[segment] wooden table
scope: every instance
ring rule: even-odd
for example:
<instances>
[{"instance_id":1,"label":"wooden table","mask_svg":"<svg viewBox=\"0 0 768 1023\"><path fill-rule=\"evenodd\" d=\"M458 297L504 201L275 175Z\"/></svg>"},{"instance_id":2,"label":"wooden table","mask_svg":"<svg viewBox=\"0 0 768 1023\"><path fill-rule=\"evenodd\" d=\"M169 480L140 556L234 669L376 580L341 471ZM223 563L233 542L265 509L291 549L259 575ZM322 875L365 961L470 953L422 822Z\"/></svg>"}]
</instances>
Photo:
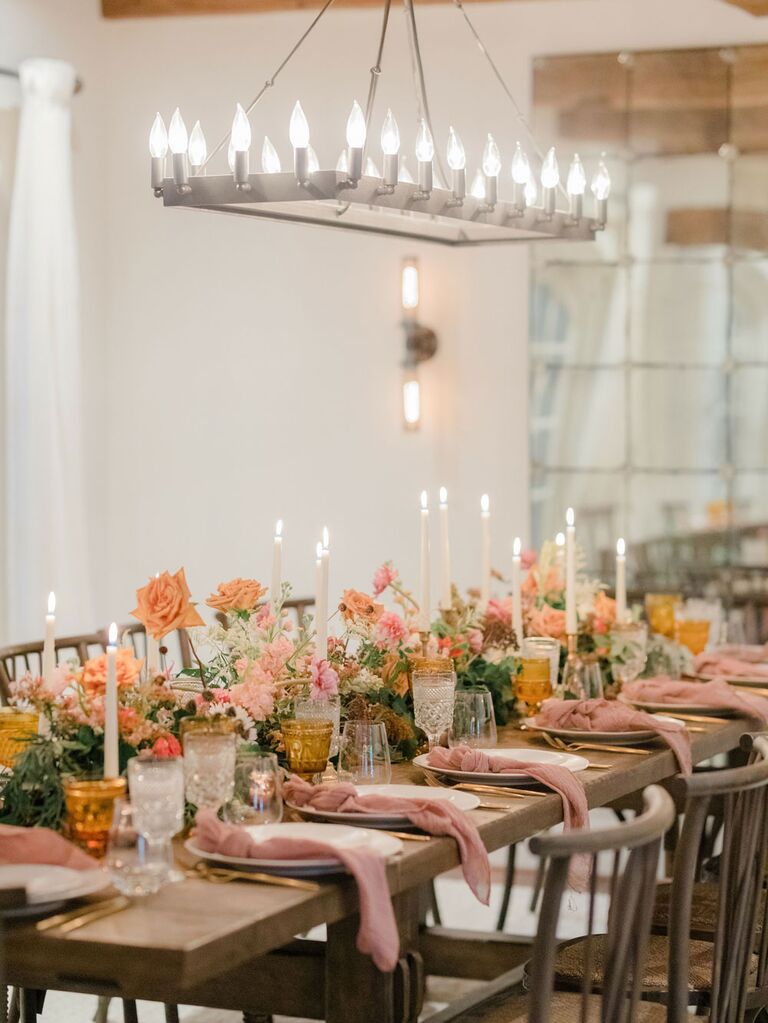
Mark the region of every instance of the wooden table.
<instances>
[{"instance_id":1,"label":"wooden table","mask_svg":"<svg viewBox=\"0 0 768 1023\"><path fill-rule=\"evenodd\" d=\"M354 948L358 925L356 889L350 879L324 881L318 893L242 883L215 886L203 880L189 880L170 886L116 915L90 924L65 937L38 933L29 925L15 927L7 937L7 983L27 988L89 992L101 995L309 1017L335 1023L412 1023L419 1013L425 973L490 980L527 958L519 943L505 935L476 933L470 945L467 934L421 927L424 885L459 864L455 842L450 839L434 839L428 843L405 842L403 854L387 870L401 937L402 957L394 974L383 975ZM677 773L672 752L659 746L649 757L586 751L590 761L612 765L610 770L589 769L582 774L590 807L602 806ZM471 812L489 852L525 839L562 821L562 800L554 794L513 800L514 809L504 813L480 810ZM744 719L708 723L692 737L694 763L735 748L750 724ZM499 745L528 746L540 742L509 727L500 731ZM422 781L421 772L410 764L396 767L393 781ZM316 925L328 924L327 943L295 938Z\"/></svg>"}]
</instances>

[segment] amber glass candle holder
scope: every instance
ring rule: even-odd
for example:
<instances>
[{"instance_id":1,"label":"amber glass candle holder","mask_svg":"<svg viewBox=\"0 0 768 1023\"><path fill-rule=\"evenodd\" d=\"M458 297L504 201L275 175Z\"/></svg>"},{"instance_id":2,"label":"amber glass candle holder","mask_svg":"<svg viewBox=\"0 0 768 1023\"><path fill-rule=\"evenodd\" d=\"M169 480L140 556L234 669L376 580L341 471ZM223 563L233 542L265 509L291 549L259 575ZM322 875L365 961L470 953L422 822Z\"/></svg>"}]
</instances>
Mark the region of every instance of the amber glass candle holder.
<instances>
[{"instance_id":1,"label":"amber glass candle holder","mask_svg":"<svg viewBox=\"0 0 768 1023\"><path fill-rule=\"evenodd\" d=\"M67 837L91 855L100 858L105 855L109 833L113 822L114 806L116 800L125 796L127 786L125 778L120 777L116 778L68 777L63 780L66 811L66 827Z\"/></svg>"},{"instance_id":2,"label":"amber glass candle holder","mask_svg":"<svg viewBox=\"0 0 768 1023\"><path fill-rule=\"evenodd\" d=\"M521 668L514 681L514 689L517 700L524 704L527 716L538 713L544 701L552 696L553 690L551 679L549 655L539 657L524 657L520 659Z\"/></svg>"},{"instance_id":3,"label":"amber glass candle holder","mask_svg":"<svg viewBox=\"0 0 768 1023\"><path fill-rule=\"evenodd\" d=\"M4 707L0 709L0 765L12 769L16 759L23 750L28 742L37 734L38 724L38 714L31 712L21 711L14 708Z\"/></svg>"},{"instance_id":4,"label":"amber glass candle holder","mask_svg":"<svg viewBox=\"0 0 768 1023\"><path fill-rule=\"evenodd\" d=\"M645 610L651 632L670 638L674 638L675 628L675 608L682 602L682 595L678 593L647 593L645 597Z\"/></svg>"},{"instance_id":5,"label":"amber glass candle holder","mask_svg":"<svg viewBox=\"0 0 768 1023\"><path fill-rule=\"evenodd\" d=\"M291 771L309 782L324 772L328 762L334 727L333 720L302 719L281 721L281 727L288 766Z\"/></svg>"},{"instance_id":6,"label":"amber glass candle holder","mask_svg":"<svg viewBox=\"0 0 768 1023\"><path fill-rule=\"evenodd\" d=\"M180 740L183 746L183 738L188 734L226 734L235 733L237 726L237 719L223 715L216 715L212 717L194 716L182 718L179 728Z\"/></svg>"}]
</instances>

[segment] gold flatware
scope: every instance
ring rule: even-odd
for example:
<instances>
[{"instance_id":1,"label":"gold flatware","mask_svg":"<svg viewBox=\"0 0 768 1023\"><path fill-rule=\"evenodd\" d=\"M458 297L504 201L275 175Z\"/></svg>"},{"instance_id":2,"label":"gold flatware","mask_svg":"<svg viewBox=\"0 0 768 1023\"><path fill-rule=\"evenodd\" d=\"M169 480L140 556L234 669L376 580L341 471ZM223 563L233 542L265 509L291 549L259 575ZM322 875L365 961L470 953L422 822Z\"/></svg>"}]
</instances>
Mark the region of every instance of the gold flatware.
<instances>
[{"instance_id":1,"label":"gold flatware","mask_svg":"<svg viewBox=\"0 0 768 1023\"><path fill-rule=\"evenodd\" d=\"M546 733L542 733L546 741L555 748L564 751L574 751L587 749L602 752L607 752L622 753L647 756L650 755L651 751L634 747L609 745L607 744L582 742L584 743L566 742L558 737Z\"/></svg>"},{"instance_id":2,"label":"gold flatware","mask_svg":"<svg viewBox=\"0 0 768 1023\"><path fill-rule=\"evenodd\" d=\"M121 911L131 905L130 899L125 896L118 897L66 912L36 922L36 929L42 932L57 928L61 934L69 933L89 923Z\"/></svg>"},{"instance_id":3,"label":"gold flatware","mask_svg":"<svg viewBox=\"0 0 768 1023\"><path fill-rule=\"evenodd\" d=\"M398 831L384 830L383 833L395 838L403 840L421 842L430 842L434 836L426 834Z\"/></svg>"},{"instance_id":4,"label":"gold flatware","mask_svg":"<svg viewBox=\"0 0 768 1023\"><path fill-rule=\"evenodd\" d=\"M241 880L250 882L282 887L287 887L307 891L318 891L321 886L315 883L294 878L277 875L212 866L203 862L199 861L191 871L187 871L188 876L200 878L219 884Z\"/></svg>"},{"instance_id":5,"label":"gold flatware","mask_svg":"<svg viewBox=\"0 0 768 1023\"><path fill-rule=\"evenodd\" d=\"M739 688L758 695L768 696L768 688L764 688L733 680L728 680L728 684L734 687Z\"/></svg>"},{"instance_id":6,"label":"gold flatware","mask_svg":"<svg viewBox=\"0 0 768 1023\"><path fill-rule=\"evenodd\" d=\"M700 715L684 712L676 712L672 706L670 710L661 714L661 712L653 712L652 716L661 716L678 718L682 720L698 722L709 724L725 724L730 723L731 719L714 716L704 715Z\"/></svg>"}]
</instances>

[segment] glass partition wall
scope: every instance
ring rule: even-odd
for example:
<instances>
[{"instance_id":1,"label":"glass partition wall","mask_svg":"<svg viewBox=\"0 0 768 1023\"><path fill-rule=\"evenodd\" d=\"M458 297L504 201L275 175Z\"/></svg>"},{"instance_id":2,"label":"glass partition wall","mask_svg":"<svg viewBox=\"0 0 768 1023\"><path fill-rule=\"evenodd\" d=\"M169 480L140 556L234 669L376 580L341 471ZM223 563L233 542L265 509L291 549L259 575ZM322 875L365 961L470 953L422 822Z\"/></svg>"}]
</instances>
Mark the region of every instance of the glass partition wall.
<instances>
[{"instance_id":1,"label":"glass partition wall","mask_svg":"<svg viewBox=\"0 0 768 1023\"><path fill-rule=\"evenodd\" d=\"M564 509L569 503L578 509L580 534L594 571L611 580L615 537L624 536L630 546L630 583L637 589L719 594L729 606L746 605L748 633L765 638L762 606L768 602L768 162L768 46L725 49L563 56L538 59L534 71L534 126L538 137L558 138L561 153L577 150L592 166L603 151L613 180L609 227L596 243L547 243L534 246L530 319L532 514L535 543L562 528Z\"/></svg>"}]
</instances>

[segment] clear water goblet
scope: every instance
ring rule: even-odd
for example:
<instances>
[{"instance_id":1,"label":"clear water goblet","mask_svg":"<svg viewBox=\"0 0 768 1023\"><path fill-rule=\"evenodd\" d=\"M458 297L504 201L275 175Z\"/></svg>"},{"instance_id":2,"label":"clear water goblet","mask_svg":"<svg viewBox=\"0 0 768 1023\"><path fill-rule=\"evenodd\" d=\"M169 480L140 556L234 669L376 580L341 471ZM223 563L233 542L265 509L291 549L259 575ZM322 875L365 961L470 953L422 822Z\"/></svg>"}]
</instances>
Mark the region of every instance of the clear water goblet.
<instances>
[{"instance_id":1,"label":"clear water goblet","mask_svg":"<svg viewBox=\"0 0 768 1023\"><path fill-rule=\"evenodd\" d=\"M114 887L124 895L139 897L155 893L161 888L167 878L167 861L161 849L147 841L136 827L134 809L127 800L117 799L114 805L113 821L108 835L105 863Z\"/></svg>"},{"instance_id":2,"label":"clear water goblet","mask_svg":"<svg viewBox=\"0 0 768 1023\"><path fill-rule=\"evenodd\" d=\"M443 733L450 728L453 717L456 677L452 670L441 673L415 670L412 676L412 686L414 706L414 716L416 725L426 734L430 751L437 746Z\"/></svg>"},{"instance_id":3,"label":"clear water goblet","mask_svg":"<svg viewBox=\"0 0 768 1023\"><path fill-rule=\"evenodd\" d=\"M203 732L190 732L184 735L184 775L187 800L199 809L208 808L217 811L225 803L231 800L234 790L235 758L236 750L234 734L219 734Z\"/></svg>"},{"instance_id":4,"label":"clear water goblet","mask_svg":"<svg viewBox=\"0 0 768 1023\"><path fill-rule=\"evenodd\" d=\"M134 825L150 845L158 848L167 865L167 880L176 882L184 878L181 872L174 870L171 840L184 827L184 771L180 760L173 758L143 758L137 755L128 762L128 778Z\"/></svg>"},{"instance_id":5,"label":"clear water goblet","mask_svg":"<svg viewBox=\"0 0 768 1023\"><path fill-rule=\"evenodd\" d=\"M339 763L338 773L340 780L357 784L389 784L391 780L391 765L389 745L384 723L358 720L348 720L345 724L340 740Z\"/></svg>"},{"instance_id":6,"label":"clear water goblet","mask_svg":"<svg viewBox=\"0 0 768 1023\"><path fill-rule=\"evenodd\" d=\"M474 686L463 690L456 691L453 713L453 718L448 738L449 747L464 745L474 748L493 748L497 742L497 731L492 696L485 686Z\"/></svg>"}]
</instances>

